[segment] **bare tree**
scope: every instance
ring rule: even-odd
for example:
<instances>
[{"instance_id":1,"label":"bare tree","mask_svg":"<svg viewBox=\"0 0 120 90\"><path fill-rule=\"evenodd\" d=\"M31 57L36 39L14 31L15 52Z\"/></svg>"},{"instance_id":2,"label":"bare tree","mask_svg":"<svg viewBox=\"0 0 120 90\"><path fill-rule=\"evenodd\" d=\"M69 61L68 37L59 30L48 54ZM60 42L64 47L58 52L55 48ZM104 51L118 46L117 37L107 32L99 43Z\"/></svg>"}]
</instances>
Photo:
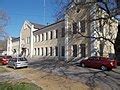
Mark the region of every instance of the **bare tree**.
<instances>
[{"instance_id":1,"label":"bare tree","mask_svg":"<svg viewBox=\"0 0 120 90\"><path fill-rule=\"evenodd\" d=\"M5 37L6 37L7 33L5 32L5 28L7 25L9 18L6 13L5 11L1 10L0 11L0 38Z\"/></svg>"},{"instance_id":2,"label":"bare tree","mask_svg":"<svg viewBox=\"0 0 120 90\"><path fill-rule=\"evenodd\" d=\"M8 17L6 12L2 10L0 10L0 36L1 46L4 50L6 47L6 40L8 36L8 35L5 30L5 28L7 25L9 18L10 17Z\"/></svg>"}]
</instances>

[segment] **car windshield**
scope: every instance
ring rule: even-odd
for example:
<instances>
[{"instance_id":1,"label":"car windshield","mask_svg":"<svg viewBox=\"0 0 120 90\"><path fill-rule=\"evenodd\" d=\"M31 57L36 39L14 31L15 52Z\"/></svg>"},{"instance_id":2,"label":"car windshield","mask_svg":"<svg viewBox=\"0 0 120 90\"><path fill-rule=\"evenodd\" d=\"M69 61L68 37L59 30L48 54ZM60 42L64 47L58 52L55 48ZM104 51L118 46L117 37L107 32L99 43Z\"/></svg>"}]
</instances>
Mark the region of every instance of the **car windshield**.
<instances>
[{"instance_id":1,"label":"car windshield","mask_svg":"<svg viewBox=\"0 0 120 90\"><path fill-rule=\"evenodd\" d=\"M27 61L27 59L25 58L19 58L18 61Z\"/></svg>"},{"instance_id":2,"label":"car windshield","mask_svg":"<svg viewBox=\"0 0 120 90\"><path fill-rule=\"evenodd\" d=\"M7 56L7 58L13 58L11 56Z\"/></svg>"},{"instance_id":3,"label":"car windshield","mask_svg":"<svg viewBox=\"0 0 120 90\"><path fill-rule=\"evenodd\" d=\"M10 61L17 62L17 58L13 58L11 59L10 60Z\"/></svg>"}]
</instances>

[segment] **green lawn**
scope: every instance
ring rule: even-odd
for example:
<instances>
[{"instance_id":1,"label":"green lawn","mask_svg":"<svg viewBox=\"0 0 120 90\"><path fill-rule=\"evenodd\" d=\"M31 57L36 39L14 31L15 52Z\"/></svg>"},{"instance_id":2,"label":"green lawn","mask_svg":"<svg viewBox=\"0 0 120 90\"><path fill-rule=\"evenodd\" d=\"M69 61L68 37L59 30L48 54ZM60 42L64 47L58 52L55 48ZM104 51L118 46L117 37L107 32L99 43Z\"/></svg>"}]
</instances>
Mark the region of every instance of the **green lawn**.
<instances>
[{"instance_id":1,"label":"green lawn","mask_svg":"<svg viewBox=\"0 0 120 90\"><path fill-rule=\"evenodd\" d=\"M0 90L42 90L42 88L37 86L38 85L36 85L32 83L27 83L23 82L14 84L5 82L6 83L0 83Z\"/></svg>"}]
</instances>

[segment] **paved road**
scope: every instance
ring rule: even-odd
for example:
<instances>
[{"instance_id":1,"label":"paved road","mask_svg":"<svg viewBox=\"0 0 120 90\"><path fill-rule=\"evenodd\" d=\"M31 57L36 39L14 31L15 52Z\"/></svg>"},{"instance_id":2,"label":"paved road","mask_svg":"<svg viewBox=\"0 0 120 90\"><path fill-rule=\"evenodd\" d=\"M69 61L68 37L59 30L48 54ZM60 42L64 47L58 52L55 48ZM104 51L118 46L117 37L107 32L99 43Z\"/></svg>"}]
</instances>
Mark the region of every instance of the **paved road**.
<instances>
[{"instance_id":1,"label":"paved road","mask_svg":"<svg viewBox=\"0 0 120 90\"><path fill-rule=\"evenodd\" d=\"M100 87L103 90L120 90L120 66L116 69L111 70L113 71L103 71L95 69L88 68L84 68L76 66L63 64L63 62L61 62L50 60L41 61L39 60L35 60L34 62L30 62L30 67L35 69L40 70L47 72L54 73L54 74L70 78L76 80L76 82L81 82L85 84L90 87L91 90L92 90L96 87Z\"/></svg>"}]
</instances>

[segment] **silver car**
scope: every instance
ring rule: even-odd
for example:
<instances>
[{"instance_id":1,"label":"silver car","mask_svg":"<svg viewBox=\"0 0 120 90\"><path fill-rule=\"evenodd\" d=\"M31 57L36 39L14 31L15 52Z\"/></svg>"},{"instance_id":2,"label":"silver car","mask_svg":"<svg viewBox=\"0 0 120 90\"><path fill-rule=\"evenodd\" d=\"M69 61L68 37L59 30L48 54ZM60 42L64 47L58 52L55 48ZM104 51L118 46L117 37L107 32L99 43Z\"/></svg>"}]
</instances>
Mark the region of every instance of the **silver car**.
<instances>
[{"instance_id":1,"label":"silver car","mask_svg":"<svg viewBox=\"0 0 120 90\"><path fill-rule=\"evenodd\" d=\"M24 57L18 57L16 58L11 58L8 63L8 67L13 67L14 69L24 67L28 67L28 62L26 58Z\"/></svg>"}]
</instances>

